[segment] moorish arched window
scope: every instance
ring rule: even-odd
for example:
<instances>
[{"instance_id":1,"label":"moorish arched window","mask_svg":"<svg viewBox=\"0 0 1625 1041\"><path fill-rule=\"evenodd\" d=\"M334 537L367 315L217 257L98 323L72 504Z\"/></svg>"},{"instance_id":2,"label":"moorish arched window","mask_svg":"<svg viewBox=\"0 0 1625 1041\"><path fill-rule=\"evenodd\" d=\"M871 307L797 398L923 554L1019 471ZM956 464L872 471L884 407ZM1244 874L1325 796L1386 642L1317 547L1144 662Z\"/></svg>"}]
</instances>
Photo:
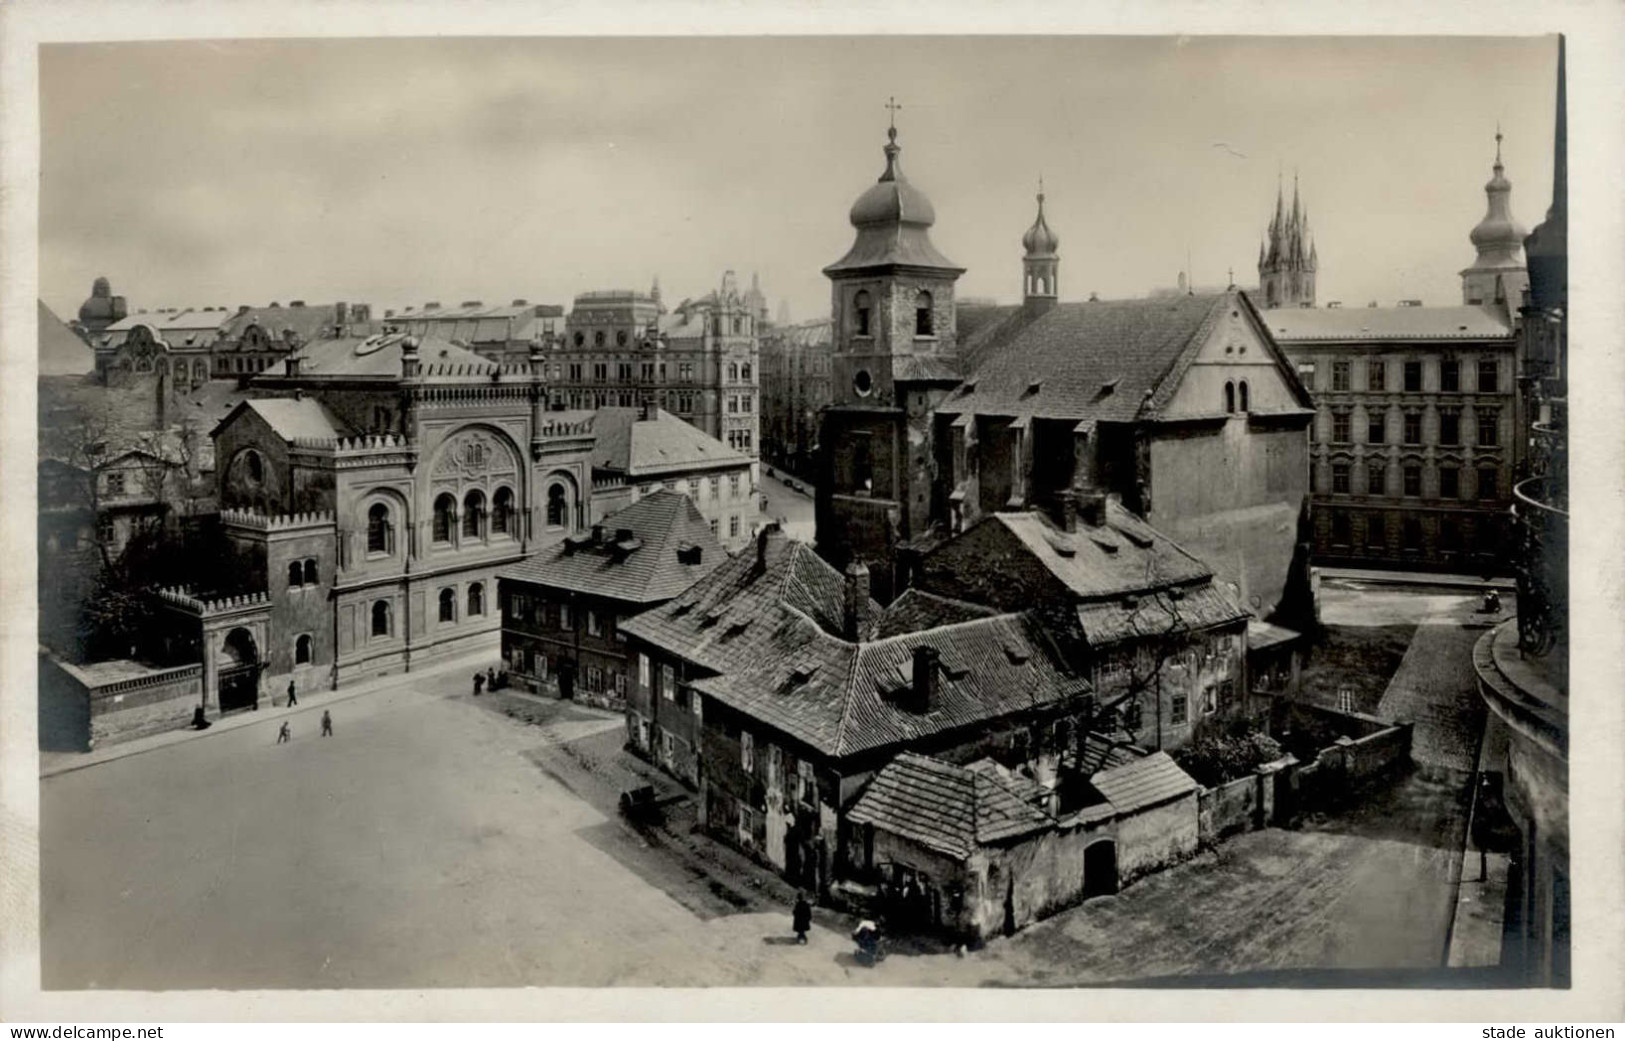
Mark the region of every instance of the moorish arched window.
<instances>
[{"instance_id":1,"label":"moorish arched window","mask_svg":"<svg viewBox=\"0 0 1625 1041\"><path fill-rule=\"evenodd\" d=\"M568 507L564 485L555 483L548 489L546 509L547 525L551 527L561 527L566 525L568 520Z\"/></svg>"},{"instance_id":2,"label":"moorish arched window","mask_svg":"<svg viewBox=\"0 0 1625 1041\"><path fill-rule=\"evenodd\" d=\"M302 583L303 570L300 561L292 561L288 566L288 588L298 588Z\"/></svg>"},{"instance_id":3,"label":"moorish arched window","mask_svg":"<svg viewBox=\"0 0 1625 1041\"><path fill-rule=\"evenodd\" d=\"M456 507L456 500L450 493L441 493L434 502L432 527L432 538L434 542L443 543L451 540Z\"/></svg>"},{"instance_id":4,"label":"moorish arched window","mask_svg":"<svg viewBox=\"0 0 1625 1041\"><path fill-rule=\"evenodd\" d=\"M467 607L466 612L469 617L484 615L483 588L481 583L472 583L469 588L467 594Z\"/></svg>"},{"instance_id":5,"label":"moorish arched window","mask_svg":"<svg viewBox=\"0 0 1625 1041\"><path fill-rule=\"evenodd\" d=\"M387 600L379 600L374 603L371 610L372 616L372 635L376 637L389 635L391 627L391 617L390 605Z\"/></svg>"},{"instance_id":6,"label":"moorish arched window","mask_svg":"<svg viewBox=\"0 0 1625 1041\"><path fill-rule=\"evenodd\" d=\"M295 664L309 664L312 659L312 637L308 634L297 637L295 651Z\"/></svg>"},{"instance_id":7,"label":"moorish arched window","mask_svg":"<svg viewBox=\"0 0 1625 1041\"><path fill-rule=\"evenodd\" d=\"M513 494L512 490L506 487L501 487L494 493L491 526L493 534L512 535Z\"/></svg>"},{"instance_id":8,"label":"moorish arched window","mask_svg":"<svg viewBox=\"0 0 1625 1041\"><path fill-rule=\"evenodd\" d=\"M1239 385L1239 410L1244 413L1249 412L1249 390L1247 381L1242 380Z\"/></svg>"},{"instance_id":9,"label":"moorish arched window","mask_svg":"<svg viewBox=\"0 0 1625 1041\"><path fill-rule=\"evenodd\" d=\"M471 490L465 495L462 531L464 537L477 539L484 537L485 525L485 496L480 490Z\"/></svg>"},{"instance_id":10,"label":"moorish arched window","mask_svg":"<svg viewBox=\"0 0 1625 1041\"><path fill-rule=\"evenodd\" d=\"M441 589L438 600L439 608L439 622L451 622L455 620L455 610L456 602L455 591L450 587Z\"/></svg>"},{"instance_id":11,"label":"moorish arched window","mask_svg":"<svg viewBox=\"0 0 1625 1041\"><path fill-rule=\"evenodd\" d=\"M314 558L308 558L303 563L303 583L309 585L314 585L318 583L318 576L317 563Z\"/></svg>"},{"instance_id":12,"label":"moorish arched window","mask_svg":"<svg viewBox=\"0 0 1625 1041\"><path fill-rule=\"evenodd\" d=\"M1224 404L1226 413L1234 413L1236 402L1236 391L1234 381L1226 381L1224 388Z\"/></svg>"},{"instance_id":13,"label":"moorish arched window","mask_svg":"<svg viewBox=\"0 0 1625 1041\"><path fill-rule=\"evenodd\" d=\"M384 553L389 551L390 533L391 526L388 506L382 503L376 503L368 510L367 547L369 553Z\"/></svg>"}]
</instances>

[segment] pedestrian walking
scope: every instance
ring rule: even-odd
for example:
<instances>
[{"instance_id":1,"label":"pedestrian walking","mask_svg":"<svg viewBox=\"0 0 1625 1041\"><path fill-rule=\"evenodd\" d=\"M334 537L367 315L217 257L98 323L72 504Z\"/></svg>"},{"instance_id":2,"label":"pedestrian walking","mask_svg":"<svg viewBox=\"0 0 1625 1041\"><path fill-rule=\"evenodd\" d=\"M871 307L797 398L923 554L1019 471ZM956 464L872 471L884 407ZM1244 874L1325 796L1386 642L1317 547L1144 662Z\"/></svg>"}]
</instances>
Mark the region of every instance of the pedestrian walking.
<instances>
[{"instance_id":1,"label":"pedestrian walking","mask_svg":"<svg viewBox=\"0 0 1625 1041\"><path fill-rule=\"evenodd\" d=\"M804 945L808 942L807 935L810 929L812 912L811 907L803 893L798 892L793 910L793 929L796 935L797 943Z\"/></svg>"},{"instance_id":2,"label":"pedestrian walking","mask_svg":"<svg viewBox=\"0 0 1625 1041\"><path fill-rule=\"evenodd\" d=\"M332 720L328 710L324 710L321 719L321 736L331 736L333 732Z\"/></svg>"},{"instance_id":3,"label":"pedestrian walking","mask_svg":"<svg viewBox=\"0 0 1625 1041\"><path fill-rule=\"evenodd\" d=\"M287 691L287 706L292 707L297 706L296 688L295 681L290 678Z\"/></svg>"},{"instance_id":4,"label":"pedestrian walking","mask_svg":"<svg viewBox=\"0 0 1625 1041\"><path fill-rule=\"evenodd\" d=\"M493 691L497 689L497 678L495 669L488 667L486 675L486 690Z\"/></svg>"},{"instance_id":5,"label":"pedestrian walking","mask_svg":"<svg viewBox=\"0 0 1625 1041\"><path fill-rule=\"evenodd\" d=\"M283 721L280 726L276 742L277 744L291 742L291 730L289 722Z\"/></svg>"},{"instance_id":6,"label":"pedestrian walking","mask_svg":"<svg viewBox=\"0 0 1625 1041\"><path fill-rule=\"evenodd\" d=\"M473 675L473 696L480 696L485 679L484 674L477 672Z\"/></svg>"}]
</instances>

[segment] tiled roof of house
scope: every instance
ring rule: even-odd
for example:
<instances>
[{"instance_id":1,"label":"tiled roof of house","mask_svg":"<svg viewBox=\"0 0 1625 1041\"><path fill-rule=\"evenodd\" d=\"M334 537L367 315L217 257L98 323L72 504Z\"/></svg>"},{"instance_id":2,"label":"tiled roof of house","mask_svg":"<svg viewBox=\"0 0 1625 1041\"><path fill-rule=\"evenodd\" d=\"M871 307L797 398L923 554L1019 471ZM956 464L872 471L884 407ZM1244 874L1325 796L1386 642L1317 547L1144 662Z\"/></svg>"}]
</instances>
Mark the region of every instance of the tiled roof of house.
<instances>
[{"instance_id":1,"label":"tiled roof of house","mask_svg":"<svg viewBox=\"0 0 1625 1041\"><path fill-rule=\"evenodd\" d=\"M157 393L159 378L156 374L130 374L117 384L108 387L86 376L43 376L37 381L41 455L57 455L63 436L72 437L72 429L87 412L105 419L105 434L113 444L137 443L158 426ZM208 381L185 393L172 393L166 404L165 422L170 431L189 423L197 433L194 449L198 466L206 470L213 467L213 443L207 433L247 396L233 381Z\"/></svg>"},{"instance_id":2,"label":"tiled roof of house","mask_svg":"<svg viewBox=\"0 0 1625 1041\"><path fill-rule=\"evenodd\" d=\"M1119 813L1128 814L1166 802L1197 790L1198 783L1181 769L1166 752L1159 751L1135 761L1101 771L1091 777L1091 784L1108 799Z\"/></svg>"},{"instance_id":3,"label":"tiled roof of house","mask_svg":"<svg viewBox=\"0 0 1625 1041\"><path fill-rule=\"evenodd\" d=\"M1001 615L855 644L827 636L812 641L795 634L766 646L749 664L694 683L694 687L748 715L764 721L827 754L838 757L885 748L1028 711L1049 707L1090 691L1087 681L1068 672L1035 623L1021 615ZM914 651L921 646L935 649L939 657L936 702L927 712L906 705L913 674Z\"/></svg>"},{"instance_id":4,"label":"tiled roof of house","mask_svg":"<svg viewBox=\"0 0 1625 1041\"><path fill-rule=\"evenodd\" d=\"M1098 599L1174 584L1189 584L1212 578L1211 568L1113 499L1107 501L1105 523L1097 527L1080 522L1075 532L1064 531L1038 511L997 513L979 523L998 523L1010 531L1030 554L1081 600Z\"/></svg>"},{"instance_id":5,"label":"tiled roof of house","mask_svg":"<svg viewBox=\"0 0 1625 1041\"><path fill-rule=\"evenodd\" d=\"M1381 340L1459 340L1512 339L1513 330L1505 315L1494 305L1474 306L1373 308L1283 308L1262 312L1261 317L1277 341L1285 343L1316 342L1351 342Z\"/></svg>"},{"instance_id":6,"label":"tiled roof of house","mask_svg":"<svg viewBox=\"0 0 1625 1041\"><path fill-rule=\"evenodd\" d=\"M1218 584L1209 582L1190 586L1174 586L1146 595L1080 604L1076 609L1078 620L1090 645L1098 649L1123 640L1174 632L1193 631L1250 620L1250 615Z\"/></svg>"},{"instance_id":7,"label":"tiled roof of house","mask_svg":"<svg viewBox=\"0 0 1625 1041\"><path fill-rule=\"evenodd\" d=\"M639 604L649 604L674 598L729 559L704 518L686 496L663 489L603 519L604 543L592 545L590 536L555 545L502 572L500 578ZM622 531L631 535L623 540Z\"/></svg>"},{"instance_id":8,"label":"tiled roof of house","mask_svg":"<svg viewBox=\"0 0 1625 1041\"><path fill-rule=\"evenodd\" d=\"M750 458L674 415L658 408L651 419L641 419L638 408L609 407L598 410L594 426L597 436L593 454L593 467L623 473L632 478L661 475L672 472L749 465Z\"/></svg>"},{"instance_id":9,"label":"tiled roof of house","mask_svg":"<svg viewBox=\"0 0 1625 1041\"><path fill-rule=\"evenodd\" d=\"M1051 827L1052 819L1024 801L992 775L906 751L895 758L877 774L848 813L848 819L857 824L868 824L960 860L967 859L976 848Z\"/></svg>"},{"instance_id":10,"label":"tiled roof of house","mask_svg":"<svg viewBox=\"0 0 1625 1041\"><path fill-rule=\"evenodd\" d=\"M771 531L759 537L758 543L731 559L669 603L644 612L626 622L622 629L714 672L743 667L760 660L774 646L780 654L787 643L800 648L808 634L822 632L833 637L843 626L845 580L807 545ZM765 537L765 567L758 568L758 554ZM870 601L870 617L879 614L879 607Z\"/></svg>"},{"instance_id":11,"label":"tiled roof of house","mask_svg":"<svg viewBox=\"0 0 1625 1041\"><path fill-rule=\"evenodd\" d=\"M995 609L930 593L916 588L910 588L892 602L882 613L876 623L875 637L880 639L911 632L915 632L974 619L989 617L998 613Z\"/></svg>"},{"instance_id":12,"label":"tiled roof of house","mask_svg":"<svg viewBox=\"0 0 1625 1041\"><path fill-rule=\"evenodd\" d=\"M1078 759L1079 773L1088 778L1099 772L1130 764L1144 757L1147 753L1129 743L1110 736L1092 732L1085 735Z\"/></svg>"}]
</instances>

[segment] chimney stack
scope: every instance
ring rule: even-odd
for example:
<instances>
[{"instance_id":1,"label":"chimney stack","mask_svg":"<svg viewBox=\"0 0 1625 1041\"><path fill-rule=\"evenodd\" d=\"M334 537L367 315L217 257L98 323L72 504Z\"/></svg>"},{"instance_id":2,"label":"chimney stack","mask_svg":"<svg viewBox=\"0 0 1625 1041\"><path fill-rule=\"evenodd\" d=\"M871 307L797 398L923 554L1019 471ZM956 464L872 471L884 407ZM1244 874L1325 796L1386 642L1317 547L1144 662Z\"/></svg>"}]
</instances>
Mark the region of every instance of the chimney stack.
<instances>
[{"instance_id":1,"label":"chimney stack","mask_svg":"<svg viewBox=\"0 0 1625 1041\"><path fill-rule=\"evenodd\" d=\"M349 314L347 303L338 301L334 306L334 320L337 338L343 338L348 334Z\"/></svg>"},{"instance_id":2,"label":"chimney stack","mask_svg":"<svg viewBox=\"0 0 1625 1041\"><path fill-rule=\"evenodd\" d=\"M843 609L843 637L853 642L861 640L869 629L870 571L861 560L854 559L844 570L845 581Z\"/></svg>"},{"instance_id":3,"label":"chimney stack","mask_svg":"<svg viewBox=\"0 0 1625 1041\"><path fill-rule=\"evenodd\" d=\"M1074 491L1068 490L1062 492L1060 498L1061 525L1064 531L1071 533L1077 531L1079 510L1078 493Z\"/></svg>"},{"instance_id":4,"label":"chimney stack","mask_svg":"<svg viewBox=\"0 0 1625 1041\"><path fill-rule=\"evenodd\" d=\"M929 646L918 646L913 649L912 674L909 710L923 715L932 711L938 706L940 677L940 654L936 648Z\"/></svg>"},{"instance_id":5,"label":"chimney stack","mask_svg":"<svg viewBox=\"0 0 1625 1041\"><path fill-rule=\"evenodd\" d=\"M1077 517L1090 527L1100 527L1106 523L1106 494L1096 491L1090 491L1081 493L1075 493L1078 497L1079 501L1076 507Z\"/></svg>"},{"instance_id":6,"label":"chimney stack","mask_svg":"<svg viewBox=\"0 0 1625 1041\"><path fill-rule=\"evenodd\" d=\"M756 556L755 573L759 575L765 573L767 567L768 549L772 540L782 536L782 532L777 523L773 522L765 525L758 534L756 540Z\"/></svg>"}]
</instances>

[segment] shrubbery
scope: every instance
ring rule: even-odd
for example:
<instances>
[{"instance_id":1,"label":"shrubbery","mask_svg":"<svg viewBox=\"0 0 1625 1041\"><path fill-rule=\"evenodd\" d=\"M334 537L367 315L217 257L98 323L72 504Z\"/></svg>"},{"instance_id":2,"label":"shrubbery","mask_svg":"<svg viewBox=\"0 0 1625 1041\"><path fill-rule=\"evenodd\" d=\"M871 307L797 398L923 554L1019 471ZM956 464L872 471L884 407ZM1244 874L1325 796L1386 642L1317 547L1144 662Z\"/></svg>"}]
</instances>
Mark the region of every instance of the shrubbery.
<instances>
[{"instance_id":1,"label":"shrubbery","mask_svg":"<svg viewBox=\"0 0 1625 1041\"><path fill-rule=\"evenodd\" d=\"M1283 753L1281 745L1267 733L1254 729L1245 721L1238 721L1226 729L1210 727L1173 755L1179 766L1205 787L1213 787L1251 774L1257 767L1280 757Z\"/></svg>"}]
</instances>

